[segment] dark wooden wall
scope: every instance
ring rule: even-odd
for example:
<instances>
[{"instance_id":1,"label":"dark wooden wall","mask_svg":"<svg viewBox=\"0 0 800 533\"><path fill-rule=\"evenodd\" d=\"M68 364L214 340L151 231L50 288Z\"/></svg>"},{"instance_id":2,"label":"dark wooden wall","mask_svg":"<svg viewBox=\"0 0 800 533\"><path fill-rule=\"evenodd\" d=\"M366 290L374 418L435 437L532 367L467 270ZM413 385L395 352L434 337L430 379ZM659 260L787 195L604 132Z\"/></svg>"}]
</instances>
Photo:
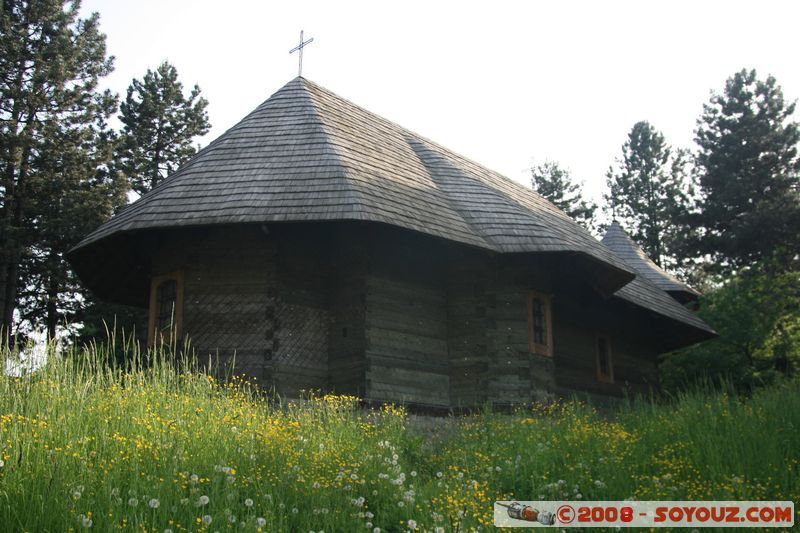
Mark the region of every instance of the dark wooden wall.
<instances>
[{"instance_id":1,"label":"dark wooden wall","mask_svg":"<svg viewBox=\"0 0 800 533\"><path fill-rule=\"evenodd\" d=\"M490 351L487 332L492 322L491 315L496 302L489 287L493 280L491 274L494 267L494 260L485 254L463 248L456 248L449 251L445 284L447 288L448 348L450 367L450 388L451 404L454 408L480 406L487 401L487 385L490 378L488 355Z\"/></svg>"},{"instance_id":2,"label":"dark wooden wall","mask_svg":"<svg viewBox=\"0 0 800 533\"><path fill-rule=\"evenodd\" d=\"M153 255L152 272L154 276L180 270L184 271L183 334L188 337L201 362L208 361L210 356L224 365L230 363L235 354L236 371L264 380L269 379L275 325L273 321L274 289L276 282L275 247L273 242L254 227L234 228L218 227L206 229L190 229L162 234L157 241L157 252Z\"/></svg>"},{"instance_id":3,"label":"dark wooden wall","mask_svg":"<svg viewBox=\"0 0 800 533\"><path fill-rule=\"evenodd\" d=\"M444 284L444 254L440 243L405 233L390 231L391 240L382 235L370 232L369 241L368 269L366 275L366 307L365 323L366 345L366 396L368 400L403 402L438 407L450 407L447 329L446 288Z\"/></svg>"},{"instance_id":4,"label":"dark wooden wall","mask_svg":"<svg viewBox=\"0 0 800 533\"><path fill-rule=\"evenodd\" d=\"M365 359L366 341L365 319L366 315L366 284L367 250L361 241L347 238L337 231L332 241L335 245L331 252L330 309L331 318L328 348L329 388L333 393L355 395L363 398L366 393L366 363Z\"/></svg>"},{"instance_id":5,"label":"dark wooden wall","mask_svg":"<svg viewBox=\"0 0 800 533\"><path fill-rule=\"evenodd\" d=\"M225 363L235 354L237 371L274 385L277 391L290 397L311 389L358 395L369 400L399 402L436 407L475 407L485 403L516 404L548 399L575 391L620 396L624 391L645 392L657 386L656 351L650 339L657 337L656 323L639 310L601 296L586 283L584 274L573 269L569 256L541 255L498 256L390 227L354 223L325 225L232 226L165 232L158 237L152 264L153 276L183 269L185 278L184 330L201 359L213 355ZM527 295L531 290L553 295L553 358L529 353ZM597 380L595 355L598 334L611 339L615 383L609 384Z\"/></svg>"}]
</instances>

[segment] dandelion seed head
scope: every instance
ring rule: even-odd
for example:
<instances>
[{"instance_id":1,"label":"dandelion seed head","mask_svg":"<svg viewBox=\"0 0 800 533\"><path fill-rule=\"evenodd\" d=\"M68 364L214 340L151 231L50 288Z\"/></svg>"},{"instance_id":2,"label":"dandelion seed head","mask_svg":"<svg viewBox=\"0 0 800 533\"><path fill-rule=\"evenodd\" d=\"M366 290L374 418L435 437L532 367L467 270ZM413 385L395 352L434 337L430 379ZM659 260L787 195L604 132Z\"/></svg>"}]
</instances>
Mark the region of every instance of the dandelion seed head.
<instances>
[{"instance_id":1,"label":"dandelion seed head","mask_svg":"<svg viewBox=\"0 0 800 533\"><path fill-rule=\"evenodd\" d=\"M247 498L246 500L245 498L244 504L246 507L251 508L254 504L253 500L249 498Z\"/></svg>"},{"instance_id":2,"label":"dandelion seed head","mask_svg":"<svg viewBox=\"0 0 800 533\"><path fill-rule=\"evenodd\" d=\"M138 501L135 497L131 497L128 501L128 505L131 507L135 507L138 505Z\"/></svg>"},{"instance_id":3,"label":"dandelion seed head","mask_svg":"<svg viewBox=\"0 0 800 533\"><path fill-rule=\"evenodd\" d=\"M257 517L256 519L256 523L258 527L262 528L266 526L267 520L262 517Z\"/></svg>"},{"instance_id":4,"label":"dandelion seed head","mask_svg":"<svg viewBox=\"0 0 800 533\"><path fill-rule=\"evenodd\" d=\"M153 509L155 509L159 508L160 504L159 500L154 498L148 502L149 507Z\"/></svg>"},{"instance_id":5,"label":"dandelion seed head","mask_svg":"<svg viewBox=\"0 0 800 533\"><path fill-rule=\"evenodd\" d=\"M207 525L211 524L213 519L212 518L210 515L204 515L201 520L202 522L203 523Z\"/></svg>"},{"instance_id":6,"label":"dandelion seed head","mask_svg":"<svg viewBox=\"0 0 800 533\"><path fill-rule=\"evenodd\" d=\"M201 495L198 500L198 506L204 506L208 504L210 500L209 501L209 497L205 495Z\"/></svg>"}]
</instances>

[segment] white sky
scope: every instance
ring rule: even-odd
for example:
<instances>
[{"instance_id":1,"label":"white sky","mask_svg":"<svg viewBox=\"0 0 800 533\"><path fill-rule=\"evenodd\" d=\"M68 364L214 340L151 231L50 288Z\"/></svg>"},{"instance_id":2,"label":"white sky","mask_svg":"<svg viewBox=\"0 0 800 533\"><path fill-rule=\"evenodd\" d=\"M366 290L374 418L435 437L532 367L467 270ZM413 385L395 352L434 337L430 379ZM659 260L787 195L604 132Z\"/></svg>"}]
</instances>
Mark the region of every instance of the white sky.
<instances>
[{"instance_id":1,"label":"white sky","mask_svg":"<svg viewBox=\"0 0 800 533\"><path fill-rule=\"evenodd\" d=\"M297 74L297 56L287 52L298 43L300 29L315 40L305 49L303 74L307 78L364 107L524 184L532 161L556 160L569 168L593 196L603 194L606 173L636 120L650 120L674 146L693 147L693 128L711 89L722 91L725 79L741 68L756 68L761 78L774 74L789 101L800 96L799 33L800 1L676 1L587 2L501 1L415 1L380 2L193 0L84 0L83 13L98 11L117 70L103 83L123 97L129 82L166 59L175 65L186 88L197 82L208 100L212 130L200 143L207 145Z\"/></svg>"}]
</instances>

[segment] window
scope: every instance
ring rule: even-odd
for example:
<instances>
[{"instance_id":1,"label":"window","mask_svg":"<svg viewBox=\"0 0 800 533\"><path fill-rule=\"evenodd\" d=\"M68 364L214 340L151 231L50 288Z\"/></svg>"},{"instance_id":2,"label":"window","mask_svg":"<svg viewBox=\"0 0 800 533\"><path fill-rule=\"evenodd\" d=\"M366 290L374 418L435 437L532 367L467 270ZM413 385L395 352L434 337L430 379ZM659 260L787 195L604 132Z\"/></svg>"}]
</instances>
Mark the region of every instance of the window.
<instances>
[{"instance_id":1,"label":"window","mask_svg":"<svg viewBox=\"0 0 800 533\"><path fill-rule=\"evenodd\" d=\"M597 377L600 382L612 383L614 382L613 371L613 365L611 347L609 338L605 336L599 336L597 339L596 355L597 373Z\"/></svg>"},{"instance_id":2,"label":"window","mask_svg":"<svg viewBox=\"0 0 800 533\"><path fill-rule=\"evenodd\" d=\"M179 271L155 277L151 281L149 320L148 344L152 345L158 342L171 342L176 340L181 336L183 291L183 273Z\"/></svg>"},{"instance_id":3,"label":"window","mask_svg":"<svg viewBox=\"0 0 800 533\"><path fill-rule=\"evenodd\" d=\"M528 311L529 341L530 351L537 354L552 357L553 353L552 346L552 317L550 301L550 297L536 292L531 292L528 296Z\"/></svg>"}]
</instances>

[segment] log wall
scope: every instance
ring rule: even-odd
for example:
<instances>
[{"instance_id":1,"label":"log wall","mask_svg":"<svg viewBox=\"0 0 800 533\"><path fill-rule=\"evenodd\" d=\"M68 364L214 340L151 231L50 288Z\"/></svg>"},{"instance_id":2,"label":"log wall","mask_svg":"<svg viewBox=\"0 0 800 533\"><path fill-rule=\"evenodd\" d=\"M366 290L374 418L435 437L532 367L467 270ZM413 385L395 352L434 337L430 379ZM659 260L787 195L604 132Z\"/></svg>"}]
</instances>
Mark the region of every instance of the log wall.
<instances>
[{"instance_id":1,"label":"log wall","mask_svg":"<svg viewBox=\"0 0 800 533\"><path fill-rule=\"evenodd\" d=\"M438 407L450 407L449 367L447 341L446 289L443 283L444 259L441 248L432 243L399 235L389 241L375 237L372 243L366 280L365 338L366 342L366 396L369 400L399 402Z\"/></svg>"}]
</instances>

